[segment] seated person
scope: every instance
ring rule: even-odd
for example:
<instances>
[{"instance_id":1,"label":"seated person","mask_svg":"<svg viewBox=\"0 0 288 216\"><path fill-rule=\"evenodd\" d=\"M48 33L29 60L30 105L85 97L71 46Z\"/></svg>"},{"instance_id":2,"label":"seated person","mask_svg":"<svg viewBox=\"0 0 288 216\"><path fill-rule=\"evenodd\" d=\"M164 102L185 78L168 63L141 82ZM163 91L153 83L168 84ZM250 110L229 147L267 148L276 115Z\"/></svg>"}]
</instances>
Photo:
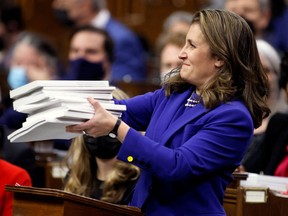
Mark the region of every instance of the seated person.
<instances>
[{"instance_id":1,"label":"seated person","mask_svg":"<svg viewBox=\"0 0 288 216\"><path fill-rule=\"evenodd\" d=\"M13 193L6 191L5 190L5 185L13 185L30 186L32 185L30 176L29 175L25 170L6 161L2 159L2 150L4 139L3 134L4 136L4 131L2 127L0 127L0 174L1 172L0 179L0 215L3 216L11 216L12 214Z\"/></svg>"},{"instance_id":2,"label":"seated person","mask_svg":"<svg viewBox=\"0 0 288 216\"><path fill-rule=\"evenodd\" d=\"M132 197L134 186L136 183L140 174L140 169L133 165L117 160L116 157L121 145L121 143L115 138L111 138L109 135L95 138L87 135L83 135L73 139L73 141L68 151L67 158L67 163L69 171L65 180L64 189L65 191L74 193L113 203L127 205ZM126 94L118 89L113 91L113 97L117 99L124 98L128 98Z\"/></svg>"},{"instance_id":3,"label":"seated person","mask_svg":"<svg viewBox=\"0 0 288 216\"><path fill-rule=\"evenodd\" d=\"M67 70L61 79L66 80L110 80L111 76L112 64L114 60L114 44L112 39L106 31L102 29L88 25L76 27L71 35L69 52L68 57L69 62L68 63ZM54 140L54 148L61 150L68 150L72 140Z\"/></svg>"},{"instance_id":4,"label":"seated person","mask_svg":"<svg viewBox=\"0 0 288 216\"><path fill-rule=\"evenodd\" d=\"M67 18L74 23L74 26L91 25L104 30L111 36L115 45L115 61L113 61L112 68L111 79L114 82L124 81L125 82L144 82L147 77L147 70L146 53L137 35L126 26L121 23L113 17L108 9L106 0L87 0L75 1L57 0L53 0L52 5L54 10L59 11L67 15Z\"/></svg>"},{"instance_id":5,"label":"seated person","mask_svg":"<svg viewBox=\"0 0 288 216\"><path fill-rule=\"evenodd\" d=\"M166 34L161 34L157 40L156 45L157 51L159 58L159 64L160 77L161 81L162 81L165 74L173 69L178 67L181 66L182 62L178 57L178 55L182 49L185 43L186 38L186 34L178 33L164 33Z\"/></svg>"},{"instance_id":6,"label":"seated person","mask_svg":"<svg viewBox=\"0 0 288 216\"><path fill-rule=\"evenodd\" d=\"M163 34L172 33L177 33L184 34L186 35L190 27L190 26L193 16L194 15L189 12L185 11L173 11L164 21L162 27L162 32Z\"/></svg>"},{"instance_id":7,"label":"seated person","mask_svg":"<svg viewBox=\"0 0 288 216\"><path fill-rule=\"evenodd\" d=\"M58 78L58 58L54 47L44 38L37 34L30 32L22 32L17 38L11 50L11 54L9 62L9 71L7 75L7 82L9 85L10 89L15 89L28 83L37 80L49 80ZM6 138L4 146L4 156L6 160L15 165L17 165L25 169L30 175L32 179L33 186L44 186L43 180L40 179L36 171L35 153L33 148L30 143L10 143ZM14 131L22 127L22 123L26 120L27 115L26 114L15 111L12 106L12 101L9 97L9 95L5 95L8 99L5 99L4 111L0 117L0 125L4 128L6 136Z\"/></svg>"},{"instance_id":8,"label":"seated person","mask_svg":"<svg viewBox=\"0 0 288 216\"><path fill-rule=\"evenodd\" d=\"M265 41L260 39L256 39L257 47L261 62L266 73L267 73L269 84L269 95L267 99L267 104L271 111L270 115L262 121L262 125L254 130L254 135L251 143L248 148L248 149L241 162L240 171L244 171L256 173L263 171L262 167L264 162L261 156L263 150L262 146L266 135L265 134L266 129L271 117L277 112L281 111L285 111L287 106L284 99L283 95L279 86L280 72L280 65L281 61L280 57L278 53L269 43Z\"/></svg>"},{"instance_id":9,"label":"seated person","mask_svg":"<svg viewBox=\"0 0 288 216\"><path fill-rule=\"evenodd\" d=\"M82 80L111 80L111 72L112 64L114 60L114 44L112 39L105 30L87 25L89 26L81 26L75 29L71 35L69 52L68 57L69 62L68 66L67 71L63 79Z\"/></svg>"},{"instance_id":10,"label":"seated person","mask_svg":"<svg viewBox=\"0 0 288 216\"><path fill-rule=\"evenodd\" d=\"M12 130L4 126L1 126L3 139L3 144L2 153L3 159L12 164L20 167L27 171L32 181L32 185L35 187L43 187L43 181L40 177L38 173L39 172L36 166L36 161L35 157L36 155L32 145L29 143L12 143L7 139L7 135L11 133Z\"/></svg>"},{"instance_id":11,"label":"seated person","mask_svg":"<svg viewBox=\"0 0 288 216\"><path fill-rule=\"evenodd\" d=\"M55 49L43 38L36 34L27 32L24 32L19 35L12 49L11 57L9 65L10 67L7 80L9 85L11 89L15 89L32 81L39 80L48 80L57 78L58 60ZM11 129L17 129L21 127L26 118L26 114L20 113L14 111L11 104L11 100L8 100L3 113L0 119L0 125L4 125Z\"/></svg>"},{"instance_id":12,"label":"seated person","mask_svg":"<svg viewBox=\"0 0 288 216\"><path fill-rule=\"evenodd\" d=\"M261 147L262 151L260 153L261 159L261 169L265 175L270 175L283 176L288 177L288 153L287 149L288 145L288 113L283 113L277 112L272 116L270 120L265 134L265 138ZM281 74L280 85L285 91L287 100L286 101L287 103L288 97L288 53L284 53L286 54L282 57L281 64Z\"/></svg>"}]
</instances>

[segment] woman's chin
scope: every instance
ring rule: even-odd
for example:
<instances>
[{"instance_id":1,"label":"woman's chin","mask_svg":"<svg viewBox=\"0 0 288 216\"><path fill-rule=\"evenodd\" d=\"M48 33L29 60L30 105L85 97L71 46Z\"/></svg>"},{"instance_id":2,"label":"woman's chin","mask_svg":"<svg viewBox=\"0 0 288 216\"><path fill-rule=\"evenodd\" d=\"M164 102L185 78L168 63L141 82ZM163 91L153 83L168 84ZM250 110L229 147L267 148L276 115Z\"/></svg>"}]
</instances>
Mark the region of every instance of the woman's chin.
<instances>
[{"instance_id":1,"label":"woman's chin","mask_svg":"<svg viewBox=\"0 0 288 216\"><path fill-rule=\"evenodd\" d=\"M186 81L186 78L185 73L186 75L185 71L182 70L184 69L181 69L179 75L180 73L180 77L184 80Z\"/></svg>"}]
</instances>

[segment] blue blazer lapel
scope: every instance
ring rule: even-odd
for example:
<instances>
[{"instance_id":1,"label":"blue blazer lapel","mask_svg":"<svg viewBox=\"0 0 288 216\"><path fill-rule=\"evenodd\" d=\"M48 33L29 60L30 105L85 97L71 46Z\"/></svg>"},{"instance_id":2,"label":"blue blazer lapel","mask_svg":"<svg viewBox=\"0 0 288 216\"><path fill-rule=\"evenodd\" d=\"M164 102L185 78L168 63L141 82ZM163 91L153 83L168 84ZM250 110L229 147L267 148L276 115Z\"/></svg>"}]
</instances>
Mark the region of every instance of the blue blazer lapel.
<instances>
[{"instance_id":1,"label":"blue blazer lapel","mask_svg":"<svg viewBox=\"0 0 288 216\"><path fill-rule=\"evenodd\" d=\"M166 132L162 135L161 140L162 143L166 143L170 137L174 135L175 133L189 122L194 121L198 119L207 113L209 110L205 108L203 104L198 104L198 105L192 108L188 108L190 109L183 115L174 123L170 125Z\"/></svg>"}]
</instances>

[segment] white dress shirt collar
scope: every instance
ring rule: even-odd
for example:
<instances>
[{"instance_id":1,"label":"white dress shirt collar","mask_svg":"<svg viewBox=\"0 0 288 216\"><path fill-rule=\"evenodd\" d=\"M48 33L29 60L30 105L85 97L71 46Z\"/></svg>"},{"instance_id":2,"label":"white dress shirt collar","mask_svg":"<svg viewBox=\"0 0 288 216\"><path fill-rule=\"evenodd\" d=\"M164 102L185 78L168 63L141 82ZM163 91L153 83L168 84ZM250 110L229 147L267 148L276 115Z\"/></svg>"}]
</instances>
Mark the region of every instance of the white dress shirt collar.
<instances>
[{"instance_id":1,"label":"white dress shirt collar","mask_svg":"<svg viewBox=\"0 0 288 216\"><path fill-rule=\"evenodd\" d=\"M108 10L104 9L102 10L100 10L96 16L95 16L91 22L92 25L96 27L104 29L107 24L111 16L110 12Z\"/></svg>"}]
</instances>

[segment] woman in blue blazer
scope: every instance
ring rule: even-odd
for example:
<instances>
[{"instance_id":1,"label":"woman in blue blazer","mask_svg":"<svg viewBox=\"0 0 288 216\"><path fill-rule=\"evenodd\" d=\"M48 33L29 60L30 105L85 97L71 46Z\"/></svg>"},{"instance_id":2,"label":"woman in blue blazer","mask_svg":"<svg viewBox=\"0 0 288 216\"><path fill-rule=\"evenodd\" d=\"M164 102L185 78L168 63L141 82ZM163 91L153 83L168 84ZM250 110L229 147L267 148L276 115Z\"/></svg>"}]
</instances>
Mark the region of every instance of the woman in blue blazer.
<instances>
[{"instance_id":1,"label":"woman in blue blazer","mask_svg":"<svg viewBox=\"0 0 288 216\"><path fill-rule=\"evenodd\" d=\"M268 93L267 77L261 65L252 31L244 20L236 14L222 10L203 10L196 13L186 38L186 43L179 55L183 63L181 67L172 71L165 79L162 89L126 100L116 101L116 103L125 104L127 108L122 117L122 121L116 118L104 109L96 100L89 98L90 103L94 106L95 114L92 119L82 124L67 127L67 131L74 132L84 131L91 136L114 135L123 143L117 158L141 167L141 176L137 183L133 197L130 205L140 207L146 215L182 215L221 216L226 214L222 205L226 186L231 182L234 169L238 166L253 135L253 129L261 125L262 118L269 114L269 109L265 103ZM137 131L145 131L145 137Z\"/></svg>"}]
</instances>

